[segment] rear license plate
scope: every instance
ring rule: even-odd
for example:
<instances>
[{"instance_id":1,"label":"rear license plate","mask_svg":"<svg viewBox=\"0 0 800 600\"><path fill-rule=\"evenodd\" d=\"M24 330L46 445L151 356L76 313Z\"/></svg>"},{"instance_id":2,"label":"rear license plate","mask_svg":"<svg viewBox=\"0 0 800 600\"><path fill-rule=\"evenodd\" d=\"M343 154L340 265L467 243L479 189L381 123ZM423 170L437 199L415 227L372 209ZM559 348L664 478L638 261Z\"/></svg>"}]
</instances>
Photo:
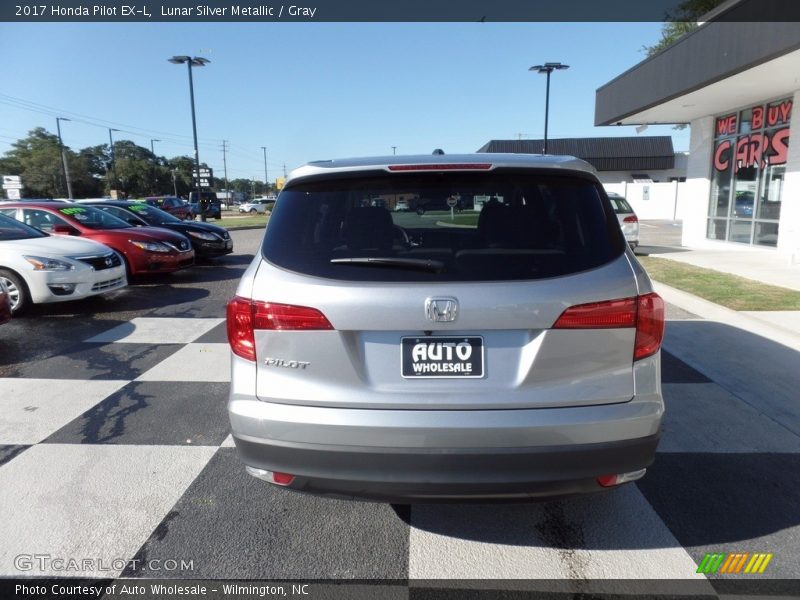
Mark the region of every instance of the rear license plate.
<instances>
[{"instance_id":1,"label":"rear license plate","mask_svg":"<svg viewBox=\"0 0 800 600\"><path fill-rule=\"evenodd\" d=\"M484 368L483 338L478 336L445 337L437 336L401 337L401 373L403 378L483 378Z\"/></svg>"}]
</instances>

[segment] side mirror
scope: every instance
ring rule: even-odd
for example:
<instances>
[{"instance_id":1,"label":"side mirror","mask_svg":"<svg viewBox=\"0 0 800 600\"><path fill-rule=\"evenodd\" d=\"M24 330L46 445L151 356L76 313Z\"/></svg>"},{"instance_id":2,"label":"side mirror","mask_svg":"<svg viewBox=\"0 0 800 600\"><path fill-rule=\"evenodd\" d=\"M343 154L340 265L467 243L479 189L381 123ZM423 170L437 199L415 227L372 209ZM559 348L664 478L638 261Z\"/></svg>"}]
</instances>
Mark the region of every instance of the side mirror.
<instances>
[{"instance_id":1,"label":"side mirror","mask_svg":"<svg viewBox=\"0 0 800 600\"><path fill-rule=\"evenodd\" d=\"M54 234L69 235L79 235L79 231L70 225L58 224L53 226L52 231Z\"/></svg>"}]
</instances>

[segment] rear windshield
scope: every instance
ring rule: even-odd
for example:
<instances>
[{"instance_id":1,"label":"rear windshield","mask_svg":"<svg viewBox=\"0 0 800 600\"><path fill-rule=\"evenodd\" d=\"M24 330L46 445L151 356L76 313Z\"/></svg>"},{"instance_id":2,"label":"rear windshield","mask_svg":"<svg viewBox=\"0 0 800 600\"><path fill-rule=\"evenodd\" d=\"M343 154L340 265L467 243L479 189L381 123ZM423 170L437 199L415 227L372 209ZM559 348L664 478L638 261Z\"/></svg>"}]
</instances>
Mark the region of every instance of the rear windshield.
<instances>
[{"instance_id":1,"label":"rear windshield","mask_svg":"<svg viewBox=\"0 0 800 600\"><path fill-rule=\"evenodd\" d=\"M630 205L627 202L625 198L618 196L608 196L615 213L632 213L634 212Z\"/></svg>"},{"instance_id":2,"label":"rear windshield","mask_svg":"<svg viewBox=\"0 0 800 600\"><path fill-rule=\"evenodd\" d=\"M578 177L514 171L486 173L392 174L331 179L297 184L283 190L274 208L262 248L263 257L277 266L308 275L332 279L362 281L477 281L528 280L566 275L601 266L622 254L625 244L616 218L599 183Z\"/></svg>"}]
</instances>

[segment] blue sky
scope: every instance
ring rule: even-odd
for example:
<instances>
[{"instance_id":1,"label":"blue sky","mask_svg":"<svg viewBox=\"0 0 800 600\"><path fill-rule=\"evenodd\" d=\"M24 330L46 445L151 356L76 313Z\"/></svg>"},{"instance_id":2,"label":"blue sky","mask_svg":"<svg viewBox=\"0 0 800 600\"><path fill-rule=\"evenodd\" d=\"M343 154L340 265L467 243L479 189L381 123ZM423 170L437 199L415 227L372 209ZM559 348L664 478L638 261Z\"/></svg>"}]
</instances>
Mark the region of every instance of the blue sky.
<instances>
[{"instance_id":1,"label":"blue sky","mask_svg":"<svg viewBox=\"0 0 800 600\"><path fill-rule=\"evenodd\" d=\"M229 140L228 177L264 178L262 146L267 146L269 178L310 160L340 157L390 154L396 145L398 154L429 153L437 146L449 153L473 152L488 140L543 136L545 76L526 71L531 65L553 60L569 64L571 68L551 76L550 137L636 135L633 127L593 127L595 89L645 58L640 48L659 39L660 23L375 23L353 24L319 23L260 23L0 24L0 54L3 58L3 85L0 91L0 152L36 125L55 132L55 115L79 116L100 126L75 121L61 124L65 144L75 149L108 142L108 126L124 130L113 135L149 147L151 137L163 140L154 146L159 156L192 155L187 68L166 62L174 54L200 55L212 60L208 66L194 71L200 157L222 177L221 139ZM688 150L688 132L651 126L644 135L672 134L676 150ZM39 112L23 109L11 97L35 103Z\"/></svg>"}]
</instances>

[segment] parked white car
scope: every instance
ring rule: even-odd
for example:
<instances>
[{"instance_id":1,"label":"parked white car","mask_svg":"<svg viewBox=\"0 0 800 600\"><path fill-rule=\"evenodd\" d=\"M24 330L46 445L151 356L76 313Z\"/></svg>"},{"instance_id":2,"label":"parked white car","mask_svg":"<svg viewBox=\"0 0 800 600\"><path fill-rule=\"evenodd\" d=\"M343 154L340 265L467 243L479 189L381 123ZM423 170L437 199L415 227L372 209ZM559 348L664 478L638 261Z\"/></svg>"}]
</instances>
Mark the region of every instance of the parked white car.
<instances>
[{"instance_id":1,"label":"parked white car","mask_svg":"<svg viewBox=\"0 0 800 600\"><path fill-rule=\"evenodd\" d=\"M639 223L638 218L633 209L624 197L615 193L608 193L609 199L617 217L626 240L632 248L636 248L639 243Z\"/></svg>"},{"instance_id":2,"label":"parked white car","mask_svg":"<svg viewBox=\"0 0 800 600\"><path fill-rule=\"evenodd\" d=\"M268 205L275 203L273 199L257 198L249 202L241 204L238 209L240 213L266 213Z\"/></svg>"},{"instance_id":3,"label":"parked white car","mask_svg":"<svg viewBox=\"0 0 800 600\"><path fill-rule=\"evenodd\" d=\"M0 213L0 280L8 290L13 314L19 313L32 304L69 301L124 288L127 282L124 263L118 254L107 246L90 240L57 235L52 236Z\"/></svg>"}]
</instances>

